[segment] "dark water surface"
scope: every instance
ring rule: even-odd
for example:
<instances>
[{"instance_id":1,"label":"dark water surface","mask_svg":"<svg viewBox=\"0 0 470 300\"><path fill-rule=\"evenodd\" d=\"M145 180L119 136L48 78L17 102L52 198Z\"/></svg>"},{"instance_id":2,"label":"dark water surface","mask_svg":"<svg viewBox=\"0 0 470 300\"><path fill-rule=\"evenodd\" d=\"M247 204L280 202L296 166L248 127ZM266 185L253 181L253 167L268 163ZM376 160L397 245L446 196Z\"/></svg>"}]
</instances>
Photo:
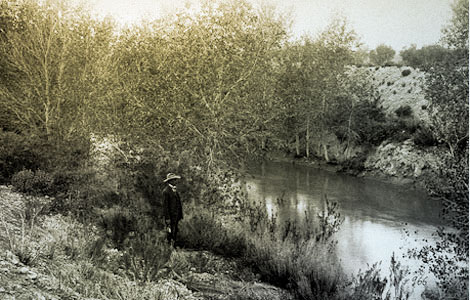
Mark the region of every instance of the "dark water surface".
<instances>
[{"instance_id":1,"label":"dark water surface","mask_svg":"<svg viewBox=\"0 0 470 300\"><path fill-rule=\"evenodd\" d=\"M383 276L387 274L392 253L400 257L408 248L419 247L432 242L432 234L440 224L440 206L438 202L427 197L425 192L374 180L355 177L288 163L265 162L253 164L249 169L247 179L247 189L249 197L254 200L265 201L268 214L277 216L281 220L296 219L303 222L306 209L315 216L323 210L325 197L339 204L339 210L344 221L336 235L338 242L337 253L347 274L355 273L376 262L381 262ZM410 260L403 260L412 269L417 267L417 263ZM410 234L405 234L406 229Z\"/></svg>"}]
</instances>

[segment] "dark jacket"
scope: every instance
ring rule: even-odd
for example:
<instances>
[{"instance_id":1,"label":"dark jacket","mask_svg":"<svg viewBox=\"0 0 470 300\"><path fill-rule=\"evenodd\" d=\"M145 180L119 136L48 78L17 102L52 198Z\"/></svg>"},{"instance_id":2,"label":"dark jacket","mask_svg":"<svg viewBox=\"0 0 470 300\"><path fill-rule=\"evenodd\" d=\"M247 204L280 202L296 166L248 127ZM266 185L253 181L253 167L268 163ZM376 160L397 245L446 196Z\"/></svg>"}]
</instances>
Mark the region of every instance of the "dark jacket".
<instances>
[{"instance_id":1,"label":"dark jacket","mask_svg":"<svg viewBox=\"0 0 470 300\"><path fill-rule=\"evenodd\" d=\"M163 210L165 219L170 219L171 222L177 222L183 218L182 205L180 197L178 192L174 192L171 187L167 185L163 191Z\"/></svg>"}]
</instances>

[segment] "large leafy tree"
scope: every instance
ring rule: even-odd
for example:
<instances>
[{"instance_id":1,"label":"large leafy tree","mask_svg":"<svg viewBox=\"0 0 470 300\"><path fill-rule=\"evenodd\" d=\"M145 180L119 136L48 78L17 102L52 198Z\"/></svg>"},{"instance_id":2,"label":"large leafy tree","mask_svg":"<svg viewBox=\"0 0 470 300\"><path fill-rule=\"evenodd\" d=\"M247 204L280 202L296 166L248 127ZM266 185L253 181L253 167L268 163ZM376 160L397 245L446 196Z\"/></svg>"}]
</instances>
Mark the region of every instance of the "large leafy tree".
<instances>
[{"instance_id":1,"label":"large leafy tree","mask_svg":"<svg viewBox=\"0 0 470 300\"><path fill-rule=\"evenodd\" d=\"M5 24L0 47L4 80L0 83L1 111L6 112L11 116L9 126L14 129L50 137L55 134L66 135L86 127L89 123L86 119L88 104L100 92L95 88L103 70L99 62L110 43L112 36L112 25L105 22L99 22L90 18L83 9L69 7L62 3L50 1L41 5L32 1L25 0L16 2L2 2L2 19Z\"/></svg>"},{"instance_id":2,"label":"large leafy tree","mask_svg":"<svg viewBox=\"0 0 470 300\"><path fill-rule=\"evenodd\" d=\"M452 55L451 50L448 49L440 45L434 45L424 46L418 50L414 44L412 46L399 52L404 64L416 68L427 69L433 65L446 60L449 55Z\"/></svg>"},{"instance_id":3,"label":"large leafy tree","mask_svg":"<svg viewBox=\"0 0 470 300\"><path fill-rule=\"evenodd\" d=\"M426 81L426 96L431 105L431 120L434 133L437 139L447 146L447 152L442 159L442 168L427 183L428 189L432 195L443 202L444 211L443 215L453 230L441 229L437 232L440 238L435 246L428 246L414 254L427 263L438 279L438 285L442 293L441 298L464 299L468 297L468 230L469 226L468 215L469 205L468 174L468 131L469 127L468 102L468 0L456 0L453 6L453 17L450 24L444 29L443 40L452 51L445 61L436 64L429 69ZM454 257L449 257L447 253L454 253Z\"/></svg>"},{"instance_id":4,"label":"large leafy tree","mask_svg":"<svg viewBox=\"0 0 470 300\"><path fill-rule=\"evenodd\" d=\"M452 48L457 49L468 49L468 42L469 20L468 18L469 2L468 0L456 0L452 5L452 9L453 15L451 20L448 26L444 27L443 32L443 42Z\"/></svg>"},{"instance_id":5,"label":"large leafy tree","mask_svg":"<svg viewBox=\"0 0 470 300\"><path fill-rule=\"evenodd\" d=\"M290 45L286 47L282 56L282 72L278 83L279 95L285 109L285 117L287 137L295 137L295 150L297 155L301 155L300 144L301 134L305 136L305 155L310 156L311 140L314 136L319 148L318 153L322 152L328 161L328 156L326 146L323 142L323 138L328 130L327 123L328 113L331 108L330 104L340 84L341 78L344 74L347 66L353 59L353 51L358 45L356 36L353 30L349 29L345 19L338 18L332 21L330 25L316 38L304 37L302 41Z\"/></svg>"},{"instance_id":6,"label":"large leafy tree","mask_svg":"<svg viewBox=\"0 0 470 300\"><path fill-rule=\"evenodd\" d=\"M112 105L118 105L115 116L122 132L131 132L135 135L154 138L175 149L188 148L194 150L210 164L216 159L252 151L268 134L269 124L273 122L275 116L271 109L275 104L273 100L273 82L276 75L274 57L286 37L285 21L267 8L256 10L246 2L221 1L204 4L200 13L195 14L183 11L179 14L123 32L114 48L114 69L117 74L115 82L115 99Z\"/></svg>"},{"instance_id":7,"label":"large leafy tree","mask_svg":"<svg viewBox=\"0 0 470 300\"><path fill-rule=\"evenodd\" d=\"M449 25L445 28L444 32L443 41L447 42L448 48L452 50L445 60L439 62L433 65L428 73L426 86L426 97L430 102L432 110L431 113L434 132L438 140L446 144L451 155L457 154L463 149L467 147L468 139L468 79L468 0L459 0L454 3L453 7L454 15Z\"/></svg>"},{"instance_id":8,"label":"large leafy tree","mask_svg":"<svg viewBox=\"0 0 470 300\"><path fill-rule=\"evenodd\" d=\"M383 44L376 46L376 49L370 51L369 56L372 63L379 66L382 66L389 62L393 59L395 54L395 50L391 47L384 44Z\"/></svg>"}]
</instances>

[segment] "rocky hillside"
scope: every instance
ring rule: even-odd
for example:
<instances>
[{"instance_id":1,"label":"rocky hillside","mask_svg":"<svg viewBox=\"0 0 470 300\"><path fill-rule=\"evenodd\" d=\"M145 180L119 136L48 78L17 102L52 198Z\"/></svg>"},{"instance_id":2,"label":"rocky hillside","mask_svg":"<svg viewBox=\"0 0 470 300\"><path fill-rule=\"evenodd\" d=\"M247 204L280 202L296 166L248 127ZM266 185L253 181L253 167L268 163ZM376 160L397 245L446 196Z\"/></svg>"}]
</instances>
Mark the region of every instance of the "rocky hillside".
<instances>
[{"instance_id":1,"label":"rocky hillside","mask_svg":"<svg viewBox=\"0 0 470 300\"><path fill-rule=\"evenodd\" d=\"M439 158L443 149L433 147L422 149L416 147L411 140L407 140L401 143L394 142L390 143L383 143L372 152L367 158L364 164L366 170L363 175L386 178L391 181L399 183L416 183L421 184L424 178L429 175L432 170L437 170L442 166Z\"/></svg>"},{"instance_id":2,"label":"rocky hillside","mask_svg":"<svg viewBox=\"0 0 470 300\"><path fill-rule=\"evenodd\" d=\"M413 122L420 126L427 126L429 123L428 102L425 98L423 88L425 77L424 72L408 67L383 67L379 68L370 68L371 74L369 78L377 87L380 94L380 105L389 117L399 117L400 109L402 113L408 108L410 108L410 114L405 116L409 122ZM368 155L365 162L366 174L377 176L389 177L393 180L395 179L414 182L420 182L428 174L430 170L435 170L440 167L439 158L442 154L443 150L436 146L428 147L417 146L413 141L412 136L409 136L409 138L401 142L393 141L385 141Z\"/></svg>"},{"instance_id":3,"label":"rocky hillside","mask_svg":"<svg viewBox=\"0 0 470 300\"><path fill-rule=\"evenodd\" d=\"M423 87L425 76L424 72L410 67L394 67L381 67L369 68L371 74L369 77L370 81L376 86L380 94L380 104L388 116L392 116L396 115L396 111L401 107L410 106L412 115L416 120L427 124L429 122L428 107L428 103L424 96Z\"/></svg>"},{"instance_id":4,"label":"rocky hillside","mask_svg":"<svg viewBox=\"0 0 470 300\"><path fill-rule=\"evenodd\" d=\"M366 171L362 174L386 177L399 182L414 182L420 184L432 171L441 168L440 158L445 154L445 149L435 146L416 145L412 136L402 141L386 141L369 153L364 165ZM380 94L380 105L389 117L398 117L409 109L410 114L405 116L409 121L421 127L429 126L429 102L425 99L424 90L425 76L424 72L408 67L387 67L383 68L371 68L370 80L376 85Z\"/></svg>"}]
</instances>

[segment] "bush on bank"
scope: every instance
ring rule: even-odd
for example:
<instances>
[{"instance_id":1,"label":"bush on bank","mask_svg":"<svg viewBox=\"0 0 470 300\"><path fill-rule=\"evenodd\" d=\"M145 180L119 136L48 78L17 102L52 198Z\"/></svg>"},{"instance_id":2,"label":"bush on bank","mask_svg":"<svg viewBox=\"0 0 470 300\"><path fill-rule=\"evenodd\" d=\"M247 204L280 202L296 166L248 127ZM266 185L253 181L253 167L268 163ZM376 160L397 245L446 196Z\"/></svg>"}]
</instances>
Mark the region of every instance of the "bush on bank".
<instances>
[{"instance_id":1,"label":"bush on bank","mask_svg":"<svg viewBox=\"0 0 470 300\"><path fill-rule=\"evenodd\" d=\"M324 212L317 217L307 215L304 223L289 221L282 223L268 217L265 210L256 205L242 213L244 222L229 222L226 216L221 216L207 211L203 207L193 207L188 217L182 224L179 245L186 247L190 246L221 253L223 256L235 257L244 264L251 266L263 281L287 289L298 299L385 299L409 299L416 284L411 278L411 273L392 256L391 261L390 276L382 277L378 263L352 277L348 277L343 271L336 255L334 234L341 223L341 216L338 214L336 204L325 202Z\"/></svg>"}]
</instances>

